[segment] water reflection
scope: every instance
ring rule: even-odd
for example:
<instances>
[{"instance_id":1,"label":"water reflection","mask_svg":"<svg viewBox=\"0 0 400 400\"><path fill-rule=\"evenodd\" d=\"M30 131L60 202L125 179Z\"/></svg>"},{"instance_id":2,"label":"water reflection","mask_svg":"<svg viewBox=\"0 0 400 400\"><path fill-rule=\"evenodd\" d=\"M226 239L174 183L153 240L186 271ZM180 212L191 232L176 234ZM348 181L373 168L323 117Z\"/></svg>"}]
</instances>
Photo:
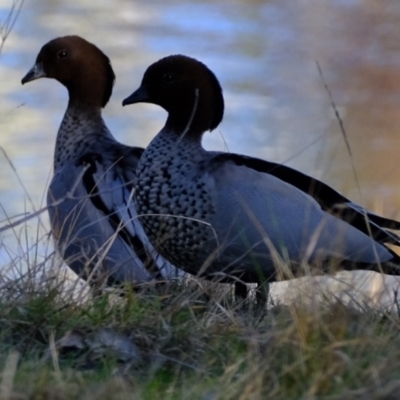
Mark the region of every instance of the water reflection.
<instances>
[{"instance_id":1,"label":"water reflection","mask_svg":"<svg viewBox=\"0 0 400 400\"><path fill-rule=\"evenodd\" d=\"M119 140L127 144L145 146L163 124L166 113L154 106L142 105L122 110L121 100L137 86L147 65L164 56L175 53L188 54L205 62L220 78L226 99L226 116L218 131L205 137L205 146L210 149L225 149L225 143L230 151L248 154L288 164L322 179L355 200L390 217L399 217L400 195L398 180L399 169L400 129L400 4L398 0L360 1L355 0L322 2L317 0L221 1L217 4L211 1L186 2L181 0L136 2L126 0L100 1L82 0L78 2L41 0L34 2L27 1L0 57L0 109L1 145L6 151L31 197L35 207L40 207L51 172L52 156L56 132L66 106L66 92L57 82L44 80L22 87L19 80L32 65L41 46L52 37L73 33L78 34L95 43L111 57L117 77L113 98L105 111L105 117L111 130ZM0 152L0 220L32 208L6 158ZM318 60L343 118L351 147L360 193L351 167L351 160L316 67ZM0 0L0 22L9 10L11 0Z\"/></svg>"}]
</instances>

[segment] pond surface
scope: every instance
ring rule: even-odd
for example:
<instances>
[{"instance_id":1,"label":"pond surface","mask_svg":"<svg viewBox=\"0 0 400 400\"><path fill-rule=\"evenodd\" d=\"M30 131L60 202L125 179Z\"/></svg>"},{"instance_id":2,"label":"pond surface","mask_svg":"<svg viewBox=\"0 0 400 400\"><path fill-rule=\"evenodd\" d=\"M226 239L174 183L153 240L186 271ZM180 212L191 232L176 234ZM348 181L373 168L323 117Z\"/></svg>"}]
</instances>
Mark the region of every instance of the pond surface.
<instances>
[{"instance_id":1,"label":"pond surface","mask_svg":"<svg viewBox=\"0 0 400 400\"><path fill-rule=\"evenodd\" d=\"M354 200L386 216L400 218L400 4L399 0L342 0L323 2L319 0L221 1L173 1L83 0L76 2L64 0L26 0L20 14L0 56L0 144L7 156L0 152L0 225L8 218L41 207L52 170L52 159L56 133L67 103L67 91L55 81L43 79L22 86L19 81L31 67L41 46L50 39L68 34L78 34L95 43L111 58L117 79L112 99L104 111L104 118L117 139L125 144L145 146L164 124L166 113L152 104L121 108L121 101L137 87L147 66L164 56L179 53L198 58L214 71L222 84L226 101L226 110L223 122L218 129L204 138L204 146L208 149L227 150L285 163L324 181ZM350 148L346 144L315 62L320 64L325 79L344 123ZM13 0L0 0L0 23L6 18ZM5 232L3 242L15 238L15 232ZM7 259L3 248L0 252L0 260ZM43 215L43 224L47 226L47 215ZM11 167L10 159L19 177Z\"/></svg>"}]
</instances>

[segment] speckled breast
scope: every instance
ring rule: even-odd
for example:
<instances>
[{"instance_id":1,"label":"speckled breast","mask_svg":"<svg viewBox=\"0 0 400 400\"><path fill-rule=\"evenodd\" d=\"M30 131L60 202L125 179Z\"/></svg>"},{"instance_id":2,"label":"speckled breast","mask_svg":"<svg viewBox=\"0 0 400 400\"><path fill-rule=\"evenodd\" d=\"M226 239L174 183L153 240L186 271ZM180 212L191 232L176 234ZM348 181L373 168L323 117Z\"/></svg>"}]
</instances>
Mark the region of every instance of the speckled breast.
<instances>
[{"instance_id":1,"label":"speckled breast","mask_svg":"<svg viewBox=\"0 0 400 400\"><path fill-rule=\"evenodd\" d=\"M138 179L135 194L140 219L147 234L155 248L170 262L191 273L197 273L217 243L211 227L207 222L214 211L212 200L204 178L199 171L199 164L194 162L189 152L185 148L185 153L179 149L174 149L170 142L157 137L146 150L141 159L137 171Z\"/></svg>"}]
</instances>

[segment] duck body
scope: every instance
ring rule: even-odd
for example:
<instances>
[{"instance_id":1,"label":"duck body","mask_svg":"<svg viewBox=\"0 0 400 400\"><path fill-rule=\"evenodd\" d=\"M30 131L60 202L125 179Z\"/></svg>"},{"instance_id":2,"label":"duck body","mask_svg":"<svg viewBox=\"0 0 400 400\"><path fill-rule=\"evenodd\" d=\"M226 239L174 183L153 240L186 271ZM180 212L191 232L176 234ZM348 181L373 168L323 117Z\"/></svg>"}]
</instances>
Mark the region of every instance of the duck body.
<instances>
[{"instance_id":1,"label":"duck body","mask_svg":"<svg viewBox=\"0 0 400 400\"><path fill-rule=\"evenodd\" d=\"M117 143L100 118L98 125L79 120L83 115L72 118L70 109L65 116L57 137L56 148L63 149L63 144L68 146L66 138L73 131L77 139L77 132L82 131L82 137L70 151L71 156L66 159L56 152L54 175L48 190L47 199L52 230L59 251L62 257L77 274L86 279L92 275L107 275L109 282L144 282L152 279L151 271L143 267L147 263L151 268L151 262L145 249L149 244L137 217L133 197L135 170L143 149L125 146Z\"/></svg>"},{"instance_id":2,"label":"duck body","mask_svg":"<svg viewBox=\"0 0 400 400\"><path fill-rule=\"evenodd\" d=\"M183 273L162 258L150 243L138 219L133 194L135 189L136 167L143 152L142 148L126 146L116 141L103 120L101 111L110 97L115 77L108 58L94 45L75 35L55 39L44 46L38 56L35 65L23 79L23 83L42 77L52 77L64 84L69 92L69 103L57 134L54 157L54 174L47 193L47 199L52 233L62 258L75 273L94 284L131 282L137 284L155 280L164 280L184 275Z\"/></svg>"},{"instance_id":3,"label":"duck body","mask_svg":"<svg viewBox=\"0 0 400 400\"><path fill-rule=\"evenodd\" d=\"M141 221L151 241L165 258L190 273L224 281L235 275L245 282L257 282L261 276L270 281L276 280L278 258L290 263L293 273L302 264L328 265L332 261L343 262L356 268L366 268L370 264L377 266L398 258L385 246L345 221L325 211L311 195L267 172L277 166L254 158L233 154L206 151L197 143L184 140L176 142L176 134L162 130L145 151L139 163L136 199ZM397 241L396 236L377 227L377 231L391 242ZM346 201L353 217L360 212L356 209L352 210L350 201ZM250 167L256 163L266 171L261 172ZM289 172L295 171L287 167L279 166ZM312 184L314 180L303 174Z\"/></svg>"},{"instance_id":4,"label":"duck body","mask_svg":"<svg viewBox=\"0 0 400 400\"><path fill-rule=\"evenodd\" d=\"M163 107L169 114L166 124L146 149L139 162L135 195L141 222L153 245L166 259L189 273L223 281L259 282L276 280L282 260L292 274L296 274L302 264L317 266L325 270L334 264L349 269L367 269L400 275L400 259L386 244L400 245L399 237L387 229L400 229L400 222L381 217L352 202L325 184L289 167L242 155L207 151L200 145L204 131L214 129L222 119L223 107L222 91L216 78L204 64L188 57L179 55L167 57L150 66L144 76L140 88L125 100L123 105L141 102L153 103Z\"/></svg>"}]
</instances>

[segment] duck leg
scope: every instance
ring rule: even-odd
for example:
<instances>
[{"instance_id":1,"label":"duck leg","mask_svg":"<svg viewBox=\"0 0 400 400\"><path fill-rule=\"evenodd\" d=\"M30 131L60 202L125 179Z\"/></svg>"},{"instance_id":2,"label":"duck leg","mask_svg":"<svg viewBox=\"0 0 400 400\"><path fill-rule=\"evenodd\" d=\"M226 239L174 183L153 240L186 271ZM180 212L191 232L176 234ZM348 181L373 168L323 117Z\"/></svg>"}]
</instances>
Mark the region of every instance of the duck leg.
<instances>
[{"instance_id":1,"label":"duck leg","mask_svg":"<svg viewBox=\"0 0 400 400\"><path fill-rule=\"evenodd\" d=\"M257 284L256 293L256 299L257 307L260 308L266 308L270 289L270 286L268 282L264 281L265 282L260 282Z\"/></svg>"},{"instance_id":2,"label":"duck leg","mask_svg":"<svg viewBox=\"0 0 400 400\"><path fill-rule=\"evenodd\" d=\"M234 285L235 285L235 291L234 291L236 303L237 301L238 303L246 299L247 299L248 293L248 289L246 284L242 282L236 281Z\"/></svg>"}]
</instances>

